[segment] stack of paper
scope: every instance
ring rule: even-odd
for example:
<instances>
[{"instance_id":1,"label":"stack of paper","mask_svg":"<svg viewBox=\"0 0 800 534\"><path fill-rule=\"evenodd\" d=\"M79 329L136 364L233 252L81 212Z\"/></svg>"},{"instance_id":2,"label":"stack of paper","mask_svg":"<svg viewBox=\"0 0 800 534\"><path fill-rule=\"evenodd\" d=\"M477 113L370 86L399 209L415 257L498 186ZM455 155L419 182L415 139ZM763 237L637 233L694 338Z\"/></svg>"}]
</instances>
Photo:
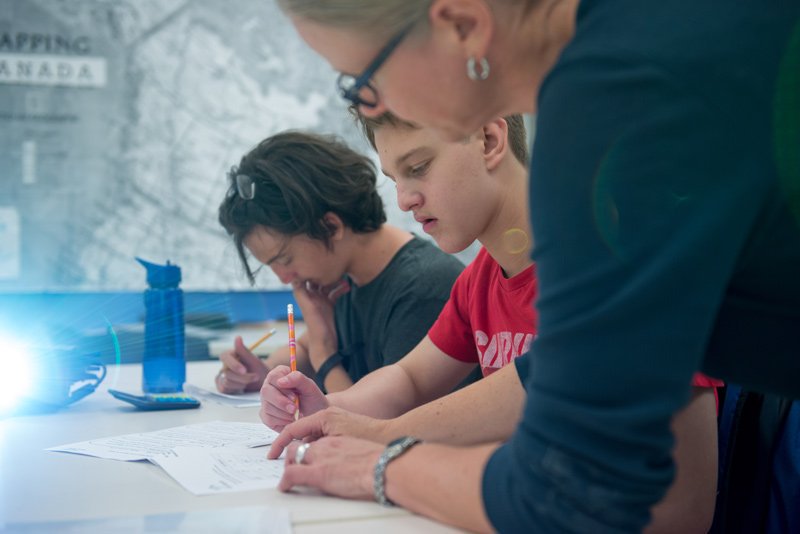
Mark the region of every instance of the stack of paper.
<instances>
[{"instance_id":1,"label":"stack of paper","mask_svg":"<svg viewBox=\"0 0 800 534\"><path fill-rule=\"evenodd\" d=\"M158 431L110 437L48 448L49 451L72 453L123 461L149 461L161 467L187 490L197 495L275 488L282 475L284 460L266 460L266 450L254 448L271 444L278 434L259 423L248 423L215 421L211 422L171 428Z\"/></svg>"}]
</instances>

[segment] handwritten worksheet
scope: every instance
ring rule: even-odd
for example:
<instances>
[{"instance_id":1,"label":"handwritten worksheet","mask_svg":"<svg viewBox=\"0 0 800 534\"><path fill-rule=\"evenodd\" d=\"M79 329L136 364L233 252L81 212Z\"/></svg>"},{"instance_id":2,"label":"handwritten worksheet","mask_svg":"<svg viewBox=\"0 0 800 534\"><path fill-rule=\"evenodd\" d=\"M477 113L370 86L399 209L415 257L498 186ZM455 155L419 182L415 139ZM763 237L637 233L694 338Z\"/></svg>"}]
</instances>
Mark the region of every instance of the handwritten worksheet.
<instances>
[{"instance_id":1,"label":"handwritten worksheet","mask_svg":"<svg viewBox=\"0 0 800 534\"><path fill-rule=\"evenodd\" d=\"M152 432L122 435L57 446L45 449L49 451L70 453L124 461L142 461L166 454L176 447L194 447L211 448L235 445L245 447L258 447L271 444L277 436L276 432L259 423L213 421L212 422L180 426Z\"/></svg>"},{"instance_id":2,"label":"handwritten worksheet","mask_svg":"<svg viewBox=\"0 0 800 534\"><path fill-rule=\"evenodd\" d=\"M177 447L166 454L152 458L150 461L162 468L187 490L196 495L206 495L220 493L276 488L284 469L284 459L267 460L265 448L233 447L221 448Z\"/></svg>"}]
</instances>

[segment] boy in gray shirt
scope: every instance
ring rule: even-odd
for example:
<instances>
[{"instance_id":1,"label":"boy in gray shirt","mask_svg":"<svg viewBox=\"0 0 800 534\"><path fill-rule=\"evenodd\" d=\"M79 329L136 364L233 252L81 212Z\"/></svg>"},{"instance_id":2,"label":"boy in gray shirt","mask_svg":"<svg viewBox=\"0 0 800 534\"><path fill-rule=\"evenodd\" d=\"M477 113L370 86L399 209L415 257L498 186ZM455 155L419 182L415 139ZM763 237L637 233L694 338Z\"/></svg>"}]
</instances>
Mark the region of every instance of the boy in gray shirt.
<instances>
[{"instance_id":1,"label":"boy in gray shirt","mask_svg":"<svg viewBox=\"0 0 800 534\"><path fill-rule=\"evenodd\" d=\"M464 267L458 260L409 232L387 224L382 201L376 190L376 174L372 162L334 138L298 132L285 132L268 138L243 157L238 167L229 172L230 188L219 209L219 221L231 235L250 281L254 280L247 252L272 269L282 282L291 284L307 328L297 342L297 367L326 391L341 391L371 371L395 362L409 352L426 334L449 297L451 286ZM237 337L234 348L221 355L223 367L216 379L218 390L228 393L258 390L272 366L288 363L288 348L272 354L265 363L253 355Z\"/></svg>"}]
</instances>

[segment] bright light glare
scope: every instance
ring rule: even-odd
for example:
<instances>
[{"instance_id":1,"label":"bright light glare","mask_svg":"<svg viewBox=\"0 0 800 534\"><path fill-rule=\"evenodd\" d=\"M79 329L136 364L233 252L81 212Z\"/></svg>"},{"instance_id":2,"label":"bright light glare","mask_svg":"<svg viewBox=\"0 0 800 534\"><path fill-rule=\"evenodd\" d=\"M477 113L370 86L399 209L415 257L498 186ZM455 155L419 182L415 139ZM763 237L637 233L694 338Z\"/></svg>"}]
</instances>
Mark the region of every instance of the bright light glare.
<instances>
[{"instance_id":1,"label":"bright light glare","mask_svg":"<svg viewBox=\"0 0 800 534\"><path fill-rule=\"evenodd\" d=\"M22 344L0 337L0 411L12 408L29 389L32 383L31 355Z\"/></svg>"}]
</instances>

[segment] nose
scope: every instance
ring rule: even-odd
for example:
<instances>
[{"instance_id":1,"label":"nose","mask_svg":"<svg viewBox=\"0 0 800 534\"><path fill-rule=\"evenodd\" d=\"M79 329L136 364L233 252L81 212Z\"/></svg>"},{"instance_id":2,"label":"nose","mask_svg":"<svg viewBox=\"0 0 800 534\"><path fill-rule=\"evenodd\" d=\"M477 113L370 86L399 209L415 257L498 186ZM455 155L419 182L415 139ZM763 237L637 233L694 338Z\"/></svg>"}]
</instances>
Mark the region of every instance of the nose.
<instances>
[{"instance_id":1,"label":"nose","mask_svg":"<svg viewBox=\"0 0 800 534\"><path fill-rule=\"evenodd\" d=\"M422 206L423 201L422 196L419 191L415 190L414 188L408 187L399 180L396 185L397 193L397 201L400 209L407 212Z\"/></svg>"},{"instance_id":2,"label":"nose","mask_svg":"<svg viewBox=\"0 0 800 534\"><path fill-rule=\"evenodd\" d=\"M277 265L271 265L272 269L275 274L279 279L282 284L289 284L293 282L297 277L296 273Z\"/></svg>"}]
</instances>

